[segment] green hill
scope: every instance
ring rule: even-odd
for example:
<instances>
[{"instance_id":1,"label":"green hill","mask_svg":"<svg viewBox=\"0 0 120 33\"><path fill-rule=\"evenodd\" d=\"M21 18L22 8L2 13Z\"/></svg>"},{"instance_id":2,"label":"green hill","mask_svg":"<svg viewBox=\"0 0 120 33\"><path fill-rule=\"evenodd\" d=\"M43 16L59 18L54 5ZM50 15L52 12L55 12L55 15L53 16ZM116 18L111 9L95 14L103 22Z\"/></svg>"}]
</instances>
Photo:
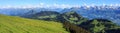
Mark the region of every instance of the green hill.
<instances>
[{"instance_id":1,"label":"green hill","mask_svg":"<svg viewBox=\"0 0 120 33\"><path fill-rule=\"evenodd\" d=\"M66 29L64 29L62 24L57 22L50 21L36 20L29 19L17 17L10 16L0 15L0 33L68 33L68 32L64 30Z\"/></svg>"}]
</instances>

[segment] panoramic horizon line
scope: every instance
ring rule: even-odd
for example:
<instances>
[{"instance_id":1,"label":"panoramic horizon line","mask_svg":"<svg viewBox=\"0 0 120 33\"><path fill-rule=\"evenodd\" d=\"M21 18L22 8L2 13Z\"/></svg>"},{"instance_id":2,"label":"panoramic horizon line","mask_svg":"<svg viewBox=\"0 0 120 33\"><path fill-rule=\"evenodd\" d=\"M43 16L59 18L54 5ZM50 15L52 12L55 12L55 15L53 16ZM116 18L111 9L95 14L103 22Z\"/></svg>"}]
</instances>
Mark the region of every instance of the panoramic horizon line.
<instances>
[{"instance_id":1,"label":"panoramic horizon line","mask_svg":"<svg viewBox=\"0 0 120 33\"><path fill-rule=\"evenodd\" d=\"M53 4L49 5L47 4L41 3L37 5L24 5L18 6L12 5L0 6L2 8L48 8L52 7L59 8L68 8L75 7L88 6L88 7L95 6L107 6L105 5L110 6L120 6L120 4L108 4L110 5L106 4L98 5L93 4L89 5L88 4L78 5L77 4L75 5L63 4Z\"/></svg>"}]
</instances>

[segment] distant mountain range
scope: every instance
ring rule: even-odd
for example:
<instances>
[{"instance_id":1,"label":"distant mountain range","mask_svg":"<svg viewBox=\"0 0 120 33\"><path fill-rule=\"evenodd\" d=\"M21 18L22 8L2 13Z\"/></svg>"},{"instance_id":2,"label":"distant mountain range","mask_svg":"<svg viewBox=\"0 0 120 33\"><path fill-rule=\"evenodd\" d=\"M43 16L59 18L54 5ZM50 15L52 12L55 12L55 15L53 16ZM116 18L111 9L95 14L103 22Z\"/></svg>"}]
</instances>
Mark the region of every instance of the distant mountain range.
<instances>
[{"instance_id":1,"label":"distant mountain range","mask_svg":"<svg viewBox=\"0 0 120 33\"><path fill-rule=\"evenodd\" d=\"M14 8L2 9L1 7L0 12L0 14L2 14L14 16L18 16L23 17L27 15L28 16L32 14L39 13L37 12L44 11L53 11L61 13L69 12L70 11L74 11L78 13L80 15L81 15L86 18L90 19L99 18L112 20L113 22L119 24L120 22L119 23L120 19L120 6L111 6L105 5L103 6L84 6L78 7L64 8L65 9L61 8L28 8L24 9L20 8Z\"/></svg>"},{"instance_id":2,"label":"distant mountain range","mask_svg":"<svg viewBox=\"0 0 120 33\"><path fill-rule=\"evenodd\" d=\"M24 8L23 10L22 8L8 8L8 9L0 9L0 14L10 15L11 17L8 16L0 15L2 19L0 20L4 22L4 20L7 20L8 19L8 17L10 18L10 20L12 20L11 18L15 18L15 20L13 19L13 21L21 21L21 22L27 22L27 21L25 21L26 19L32 19L31 21L33 20L34 23L34 20L41 20L42 23L42 20L45 20L45 21L54 21L59 23L59 22L62 23L64 28L66 29L66 31L69 31L70 33L75 33L76 32L76 33L80 33L81 32L81 33L119 33L120 30L120 26L119 25L116 25L116 24L119 24L120 22L119 21L120 21L120 13L119 12L120 12L120 7L119 6L81 6L81 7L72 7L72 8L65 8L63 9L63 8ZM19 18L19 17L23 17L23 19ZM18 18L14 16L19 16ZM16 18L20 20L16 20ZM12 17L13 15L14 17ZM2 17L4 17L3 19ZM5 21L7 23L8 21L7 22ZM115 23L117 23L115 24ZM6 19L7 18L7 19ZM21 20L22 20L22 21ZM24 21L23 21L24 20ZM29 22L29 21L28 22ZM40 21L39 21L40 22ZM36 23L36 22L35 22ZM49 23L49 22L48 22ZM43 25L44 25L44 24Z\"/></svg>"}]
</instances>

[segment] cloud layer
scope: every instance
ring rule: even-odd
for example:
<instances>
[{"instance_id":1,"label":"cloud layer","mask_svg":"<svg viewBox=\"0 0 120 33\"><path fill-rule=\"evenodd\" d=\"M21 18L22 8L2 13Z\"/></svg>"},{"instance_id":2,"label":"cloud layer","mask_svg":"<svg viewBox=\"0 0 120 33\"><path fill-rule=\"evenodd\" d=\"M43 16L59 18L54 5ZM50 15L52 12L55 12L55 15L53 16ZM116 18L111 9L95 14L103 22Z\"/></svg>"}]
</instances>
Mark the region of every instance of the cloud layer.
<instances>
[{"instance_id":1,"label":"cloud layer","mask_svg":"<svg viewBox=\"0 0 120 33\"><path fill-rule=\"evenodd\" d=\"M80 5L75 5L63 4L49 4L51 5L47 4L41 3L40 4L34 5L26 4L28 5L16 6L12 5L0 6L0 8L67 8L76 7L80 7ZM108 6L120 6L120 4L111 4ZM83 6L96 6L93 4L91 5L83 4ZM102 6L105 5L104 3Z\"/></svg>"},{"instance_id":2,"label":"cloud layer","mask_svg":"<svg viewBox=\"0 0 120 33\"><path fill-rule=\"evenodd\" d=\"M66 8L75 7L73 6L79 7L79 5L74 5L62 4L55 4L47 5L49 4L39 3L41 4L33 5L28 5L30 4L26 5L18 6L10 5L0 6L2 8L38 8L36 7L43 8Z\"/></svg>"}]
</instances>

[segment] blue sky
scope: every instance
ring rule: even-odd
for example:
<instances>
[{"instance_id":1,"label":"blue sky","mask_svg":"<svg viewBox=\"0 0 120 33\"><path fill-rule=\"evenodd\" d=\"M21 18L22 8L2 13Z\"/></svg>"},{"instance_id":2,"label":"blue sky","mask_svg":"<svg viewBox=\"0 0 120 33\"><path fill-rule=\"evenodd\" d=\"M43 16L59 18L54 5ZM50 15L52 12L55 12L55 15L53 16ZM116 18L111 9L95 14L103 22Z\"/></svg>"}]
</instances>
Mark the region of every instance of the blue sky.
<instances>
[{"instance_id":1,"label":"blue sky","mask_svg":"<svg viewBox=\"0 0 120 33\"><path fill-rule=\"evenodd\" d=\"M97 5L108 4L106 5L115 4L120 4L120 0L0 0L0 6L4 6L9 5L14 6L18 6L31 5L38 5L42 3L43 4L51 5L56 4L62 4L75 5L85 5L83 4L91 5L92 4Z\"/></svg>"}]
</instances>

